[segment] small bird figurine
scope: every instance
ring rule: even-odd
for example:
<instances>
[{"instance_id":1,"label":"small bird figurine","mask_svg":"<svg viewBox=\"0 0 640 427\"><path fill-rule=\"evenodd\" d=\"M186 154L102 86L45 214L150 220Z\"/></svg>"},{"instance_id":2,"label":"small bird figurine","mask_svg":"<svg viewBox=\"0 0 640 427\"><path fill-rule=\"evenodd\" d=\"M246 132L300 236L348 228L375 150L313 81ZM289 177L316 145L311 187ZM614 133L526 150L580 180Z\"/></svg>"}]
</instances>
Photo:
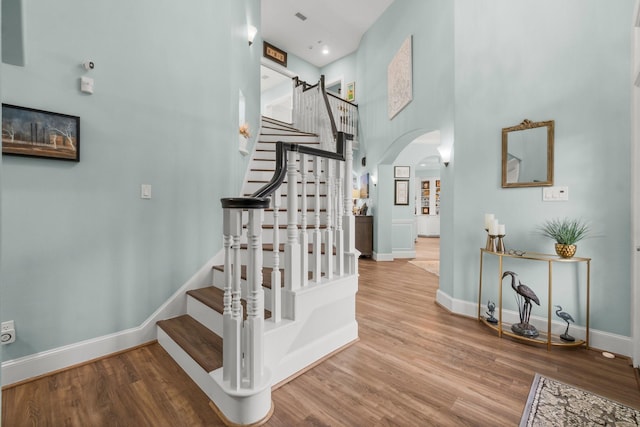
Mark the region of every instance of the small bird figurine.
<instances>
[{"instance_id":1,"label":"small bird figurine","mask_svg":"<svg viewBox=\"0 0 640 427\"><path fill-rule=\"evenodd\" d=\"M486 320L490 323L494 324L498 323L498 321L494 316L495 309L496 307L495 303L489 300L488 299L487 307L488 311L485 313L489 316Z\"/></svg>"},{"instance_id":2,"label":"small bird figurine","mask_svg":"<svg viewBox=\"0 0 640 427\"><path fill-rule=\"evenodd\" d=\"M557 316L564 320L567 324L567 326L564 333L560 335L561 340L572 342L576 339L568 334L568 330L571 322L575 323L575 321L569 313L562 311L562 307L560 305L556 305L557 310L555 312Z\"/></svg>"}]
</instances>

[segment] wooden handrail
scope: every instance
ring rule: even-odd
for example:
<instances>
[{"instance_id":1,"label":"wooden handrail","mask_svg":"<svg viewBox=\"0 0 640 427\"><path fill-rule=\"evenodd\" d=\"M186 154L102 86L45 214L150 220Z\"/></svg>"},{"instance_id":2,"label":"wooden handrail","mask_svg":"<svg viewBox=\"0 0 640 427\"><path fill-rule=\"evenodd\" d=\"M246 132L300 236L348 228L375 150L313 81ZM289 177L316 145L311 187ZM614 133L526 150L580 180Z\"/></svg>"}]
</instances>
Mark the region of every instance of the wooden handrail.
<instances>
[{"instance_id":1,"label":"wooden handrail","mask_svg":"<svg viewBox=\"0 0 640 427\"><path fill-rule=\"evenodd\" d=\"M332 93L328 92L327 91L327 95L334 98L347 104L349 104L357 108L358 106L358 104L348 101Z\"/></svg>"},{"instance_id":2,"label":"wooden handrail","mask_svg":"<svg viewBox=\"0 0 640 427\"><path fill-rule=\"evenodd\" d=\"M336 152L322 150L300 144L285 143L281 141L276 142L276 165L273 177L267 184L255 192L250 197L232 198L221 198L222 208L251 209L266 209L269 205L269 201L268 197L281 185L286 176L288 160L287 152L295 152L341 161L345 161L345 140L349 136L343 132L338 132L336 140Z\"/></svg>"}]
</instances>

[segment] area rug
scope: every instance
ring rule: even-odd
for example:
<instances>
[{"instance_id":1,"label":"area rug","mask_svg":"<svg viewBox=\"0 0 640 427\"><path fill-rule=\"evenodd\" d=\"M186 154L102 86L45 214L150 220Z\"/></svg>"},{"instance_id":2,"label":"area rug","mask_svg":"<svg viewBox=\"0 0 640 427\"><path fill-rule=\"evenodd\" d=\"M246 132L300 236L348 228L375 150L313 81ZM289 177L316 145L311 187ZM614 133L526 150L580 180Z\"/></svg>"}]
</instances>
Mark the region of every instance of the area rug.
<instances>
[{"instance_id":1,"label":"area rug","mask_svg":"<svg viewBox=\"0 0 640 427\"><path fill-rule=\"evenodd\" d=\"M520 426L622 426L640 426L640 411L592 393L546 377L536 374L532 384L528 399L521 419Z\"/></svg>"},{"instance_id":2,"label":"area rug","mask_svg":"<svg viewBox=\"0 0 640 427\"><path fill-rule=\"evenodd\" d=\"M436 275L439 276L439 261L426 261L412 260L408 262L428 272Z\"/></svg>"}]
</instances>

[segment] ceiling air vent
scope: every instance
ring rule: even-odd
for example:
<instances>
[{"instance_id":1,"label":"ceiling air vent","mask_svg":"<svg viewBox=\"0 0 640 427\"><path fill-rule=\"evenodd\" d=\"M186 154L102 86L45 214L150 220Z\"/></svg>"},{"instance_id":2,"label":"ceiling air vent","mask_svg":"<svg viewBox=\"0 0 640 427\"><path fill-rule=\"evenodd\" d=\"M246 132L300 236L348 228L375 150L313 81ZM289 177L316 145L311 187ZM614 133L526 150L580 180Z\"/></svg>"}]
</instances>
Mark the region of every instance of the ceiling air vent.
<instances>
[{"instance_id":1,"label":"ceiling air vent","mask_svg":"<svg viewBox=\"0 0 640 427\"><path fill-rule=\"evenodd\" d=\"M298 12L294 15L302 21L304 21L308 18L306 16L299 12Z\"/></svg>"}]
</instances>

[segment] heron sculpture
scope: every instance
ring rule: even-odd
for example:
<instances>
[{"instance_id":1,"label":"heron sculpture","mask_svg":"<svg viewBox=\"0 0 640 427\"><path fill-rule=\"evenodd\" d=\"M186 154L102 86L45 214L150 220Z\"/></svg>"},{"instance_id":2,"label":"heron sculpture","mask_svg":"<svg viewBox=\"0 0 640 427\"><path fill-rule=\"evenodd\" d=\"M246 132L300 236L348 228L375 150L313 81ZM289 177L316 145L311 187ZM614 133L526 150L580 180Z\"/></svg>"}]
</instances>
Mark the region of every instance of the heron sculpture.
<instances>
[{"instance_id":1,"label":"heron sculpture","mask_svg":"<svg viewBox=\"0 0 640 427\"><path fill-rule=\"evenodd\" d=\"M507 276L511 276L511 286L516 293L516 298L519 310L520 323L512 325L513 332L528 337L536 338L539 334L537 330L534 326L529 324L532 306L532 301L539 306L540 302L539 299L532 289L518 280L518 284L516 287L516 278L517 274L511 271L506 271L503 273L502 280Z\"/></svg>"},{"instance_id":2,"label":"heron sculpture","mask_svg":"<svg viewBox=\"0 0 640 427\"><path fill-rule=\"evenodd\" d=\"M575 323L575 321L570 314L564 311L562 311L562 307L558 305L554 306L558 308L555 312L556 315L562 319L567 323L567 326L564 333L559 336L562 340L571 342L575 341L575 338L569 335L568 334L568 330L570 325L569 321Z\"/></svg>"}]
</instances>

